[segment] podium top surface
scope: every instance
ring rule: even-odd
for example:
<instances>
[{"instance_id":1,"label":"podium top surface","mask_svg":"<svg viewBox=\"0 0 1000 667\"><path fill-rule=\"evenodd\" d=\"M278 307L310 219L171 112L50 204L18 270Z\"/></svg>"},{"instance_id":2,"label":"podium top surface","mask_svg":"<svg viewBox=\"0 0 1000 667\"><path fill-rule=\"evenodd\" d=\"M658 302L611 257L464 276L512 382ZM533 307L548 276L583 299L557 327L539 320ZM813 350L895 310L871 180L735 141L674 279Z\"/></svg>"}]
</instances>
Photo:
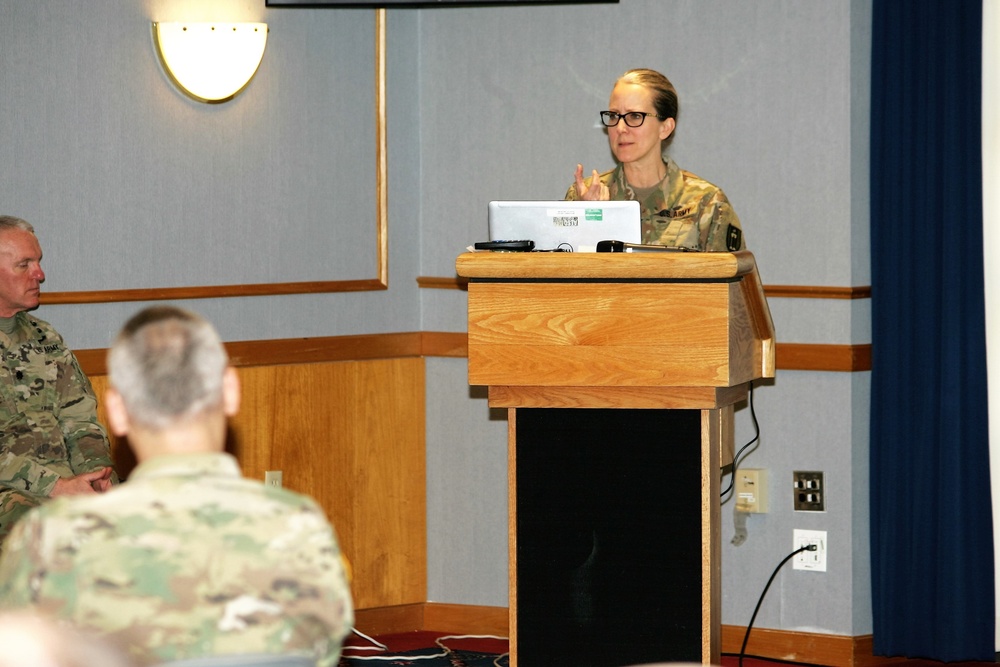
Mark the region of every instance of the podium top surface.
<instances>
[{"instance_id":1,"label":"podium top surface","mask_svg":"<svg viewBox=\"0 0 1000 667\"><path fill-rule=\"evenodd\" d=\"M561 279L580 280L595 279L716 280L723 281L737 279L754 271L755 261L751 251L743 250L731 253L723 252L572 253L550 252L465 252L457 257L456 266L458 275L471 279Z\"/></svg>"}]
</instances>

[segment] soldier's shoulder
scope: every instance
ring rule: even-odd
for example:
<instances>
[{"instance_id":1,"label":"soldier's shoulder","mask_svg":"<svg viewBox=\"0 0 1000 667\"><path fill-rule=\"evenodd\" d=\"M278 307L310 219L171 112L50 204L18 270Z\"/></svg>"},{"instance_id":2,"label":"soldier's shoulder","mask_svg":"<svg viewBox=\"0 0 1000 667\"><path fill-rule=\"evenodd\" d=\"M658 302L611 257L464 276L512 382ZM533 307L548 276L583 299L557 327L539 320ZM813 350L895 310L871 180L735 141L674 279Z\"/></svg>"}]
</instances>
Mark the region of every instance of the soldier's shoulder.
<instances>
[{"instance_id":1,"label":"soldier's shoulder","mask_svg":"<svg viewBox=\"0 0 1000 667\"><path fill-rule=\"evenodd\" d=\"M30 312L22 312L18 314L18 323L31 337L40 341L48 343L57 343L64 346L63 338L51 323L45 320L36 316Z\"/></svg>"}]
</instances>

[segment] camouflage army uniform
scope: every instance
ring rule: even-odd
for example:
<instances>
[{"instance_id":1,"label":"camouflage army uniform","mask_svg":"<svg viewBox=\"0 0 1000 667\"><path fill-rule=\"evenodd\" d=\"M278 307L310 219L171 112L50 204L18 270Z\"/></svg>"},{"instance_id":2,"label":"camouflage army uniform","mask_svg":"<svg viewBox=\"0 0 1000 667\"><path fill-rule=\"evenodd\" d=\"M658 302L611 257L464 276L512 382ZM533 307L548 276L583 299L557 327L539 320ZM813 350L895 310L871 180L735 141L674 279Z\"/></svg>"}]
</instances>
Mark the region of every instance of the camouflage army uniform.
<instances>
[{"instance_id":1,"label":"camouflage army uniform","mask_svg":"<svg viewBox=\"0 0 1000 667\"><path fill-rule=\"evenodd\" d=\"M5 537L14 522L28 510L46 500L58 479L96 470L112 465L107 436L96 415L97 402L89 380L80 368L75 356L66 346L60 335L47 323L25 312L16 314L16 328L10 336L0 330L0 542Z\"/></svg>"},{"instance_id":2,"label":"camouflage army uniform","mask_svg":"<svg viewBox=\"0 0 1000 667\"><path fill-rule=\"evenodd\" d=\"M341 642L353 626L353 606L335 533L317 504L308 497L243 478L235 459L224 452L161 456L138 464L127 482L103 494L55 499L28 513L14 528L0 562L0 607L30 607L41 613L50 613L129 651L142 665L222 653L294 653L314 658L320 667L333 667L338 664Z\"/></svg>"},{"instance_id":3,"label":"camouflage army uniform","mask_svg":"<svg viewBox=\"0 0 1000 667\"><path fill-rule=\"evenodd\" d=\"M667 173L660 186L639 203L642 226L642 243L709 251L731 251L745 248L738 218L722 190L692 173L682 170L671 160L666 160ZM608 187L611 200L636 200L636 194L626 180L623 167L620 163L616 168L600 175L600 180ZM570 186L565 199L578 201L579 197L575 184ZM589 187L592 177L585 180Z\"/></svg>"}]
</instances>

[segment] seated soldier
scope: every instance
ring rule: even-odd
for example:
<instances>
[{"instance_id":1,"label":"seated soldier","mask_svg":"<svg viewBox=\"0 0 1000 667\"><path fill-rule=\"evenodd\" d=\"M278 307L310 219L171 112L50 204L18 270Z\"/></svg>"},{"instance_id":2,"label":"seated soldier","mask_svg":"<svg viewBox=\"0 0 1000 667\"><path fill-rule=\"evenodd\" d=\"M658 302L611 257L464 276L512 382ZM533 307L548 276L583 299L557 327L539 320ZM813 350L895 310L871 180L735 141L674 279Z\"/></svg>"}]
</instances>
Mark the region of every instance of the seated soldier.
<instances>
[{"instance_id":1,"label":"seated soldier","mask_svg":"<svg viewBox=\"0 0 1000 667\"><path fill-rule=\"evenodd\" d=\"M11 216L0 216L0 544L18 519L29 510L55 496L102 493L118 480L113 471L109 446L104 428L98 421L96 397L74 354L53 327L29 312L38 307L45 274L41 267L42 250L33 228L27 221Z\"/></svg>"},{"instance_id":2,"label":"seated soldier","mask_svg":"<svg viewBox=\"0 0 1000 667\"><path fill-rule=\"evenodd\" d=\"M0 607L29 607L64 619L125 649L141 665L211 655L241 653L284 653L308 656L322 667L334 667L338 662L341 644L353 625L353 606L336 536L319 506L308 497L241 477L237 461L224 451L228 418L237 412L240 401L239 380L213 327L196 315L171 307L154 307L140 312L127 323L109 352L109 389L105 397L109 426L118 436L126 435L139 463L126 482L100 495L57 499L32 510L14 526L0 561Z\"/></svg>"}]
</instances>

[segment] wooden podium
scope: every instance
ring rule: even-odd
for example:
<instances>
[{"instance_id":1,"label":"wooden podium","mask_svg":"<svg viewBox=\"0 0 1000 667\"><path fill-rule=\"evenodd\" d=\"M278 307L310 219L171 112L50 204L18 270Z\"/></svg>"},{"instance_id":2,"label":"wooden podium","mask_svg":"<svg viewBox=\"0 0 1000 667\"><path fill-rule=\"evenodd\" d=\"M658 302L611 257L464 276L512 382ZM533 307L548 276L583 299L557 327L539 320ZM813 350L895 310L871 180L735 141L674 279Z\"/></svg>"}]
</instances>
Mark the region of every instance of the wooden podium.
<instances>
[{"instance_id":1,"label":"wooden podium","mask_svg":"<svg viewBox=\"0 0 1000 667\"><path fill-rule=\"evenodd\" d=\"M468 252L457 257L457 273L468 279L468 360L470 384L489 386L489 406L509 408L509 565L511 665L525 667L609 667L669 661L720 663L720 469L732 461L734 446L734 404L745 398L752 380L774 376L774 329L751 252L731 253L532 253Z\"/></svg>"}]
</instances>

